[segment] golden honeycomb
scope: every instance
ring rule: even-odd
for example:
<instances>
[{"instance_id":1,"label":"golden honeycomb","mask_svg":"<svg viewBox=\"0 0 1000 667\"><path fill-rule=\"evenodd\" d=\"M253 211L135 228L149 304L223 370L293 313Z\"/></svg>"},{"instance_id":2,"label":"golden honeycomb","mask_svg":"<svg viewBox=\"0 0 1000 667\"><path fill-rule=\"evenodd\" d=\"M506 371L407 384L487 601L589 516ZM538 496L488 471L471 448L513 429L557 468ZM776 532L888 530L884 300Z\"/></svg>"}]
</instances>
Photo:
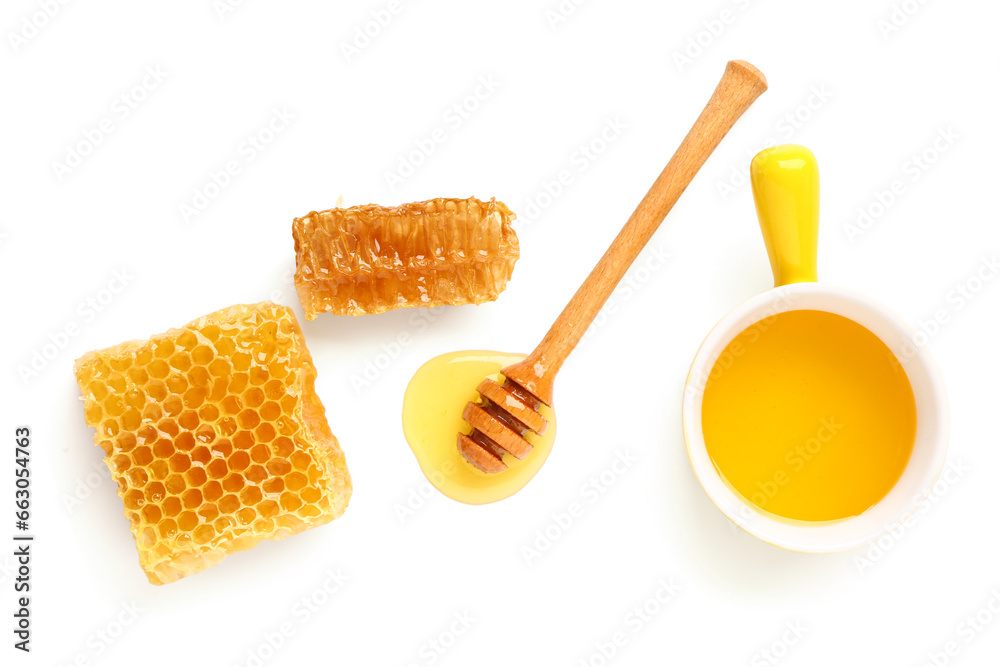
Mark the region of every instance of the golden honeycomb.
<instances>
[{"instance_id":1,"label":"golden honeycomb","mask_svg":"<svg viewBox=\"0 0 1000 667\"><path fill-rule=\"evenodd\" d=\"M238 305L205 316L177 330L83 355L74 365L88 425L95 427L95 443L102 447L136 541L141 566L152 584L166 584L219 563L227 554L253 547L263 539L277 540L335 519L345 511L352 487L344 456L327 423L323 406L314 390L316 372L292 310L272 303Z\"/></svg>"},{"instance_id":2,"label":"golden honeycomb","mask_svg":"<svg viewBox=\"0 0 1000 667\"><path fill-rule=\"evenodd\" d=\"M377 314L394 308L468 304L494 300L505 287L519 255L518 239L510 223L516 216L501 202L442 198L388 208L372 204L348 208L336 208L295 219L293 226L297 266L295 284L307 319L313 320L320 311L346 315Z\"/></svg>"}]
</instances>

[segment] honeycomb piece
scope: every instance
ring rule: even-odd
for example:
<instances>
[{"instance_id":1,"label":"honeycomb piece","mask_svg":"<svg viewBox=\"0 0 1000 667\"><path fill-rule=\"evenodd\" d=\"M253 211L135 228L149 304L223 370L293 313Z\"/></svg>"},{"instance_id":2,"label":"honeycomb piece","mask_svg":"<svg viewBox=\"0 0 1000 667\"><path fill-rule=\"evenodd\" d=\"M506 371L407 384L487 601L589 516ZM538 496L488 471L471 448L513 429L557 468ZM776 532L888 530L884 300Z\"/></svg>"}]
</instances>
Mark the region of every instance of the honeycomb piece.
<instances>
[{"instance_id":1,"label":"honeycomb piece","mask_svg":"<svg viewBox=\"0 0 1000 667\"><path fill-rule=\"evenodd\" d=\"M141 566L152 584L166 584L219 563L227 554L253 547L263 539L277 540L335 519L344 512L353 488L343 454L327 423L324 408L314 391L316 372L292 310L272 303L238 305L205 316L179 329L84 355L74 365L84 401L86 422L96 430L95 443L102 447L136 541Z\"/></svg>"},{"instance_id":2,"label":"honeycomb piece","mask_svg":"<svg viewBox=\"0 0 1000 667\"><path fill-rule=\"evenodd\" d=\"M440 198L391 208L369 205L314 212L293 222L297 266L295 284L307 319L313 320L320 311L348 315L374 314L397 308L478 303L494 300L505 287L519 254L518 238L510 224L515 216L502 202Z\"/></svg>"}]
</instances>

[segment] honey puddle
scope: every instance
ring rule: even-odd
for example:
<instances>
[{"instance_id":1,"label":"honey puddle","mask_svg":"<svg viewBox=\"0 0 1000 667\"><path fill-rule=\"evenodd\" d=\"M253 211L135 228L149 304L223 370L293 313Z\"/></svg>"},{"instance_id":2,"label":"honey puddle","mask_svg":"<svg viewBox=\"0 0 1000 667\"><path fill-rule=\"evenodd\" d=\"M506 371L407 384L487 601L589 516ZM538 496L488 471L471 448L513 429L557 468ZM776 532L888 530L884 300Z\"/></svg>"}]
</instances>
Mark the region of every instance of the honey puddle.
<instances>
[{"instance_id":1,"label":"honey puddle","mask_svg":"<svg viewBox=\"0 0 1000 667\"><path fill-rule=\"evenodd\" d=\"M485 474L466 461L457 448L457 433L470 433L471 429L461 417L467 402L480 400L477 387L484 378L489 377L502 384L500 369L524 359L524 355L485 351L459 351L435 357L420 367L411 380L405 392L402 415L404 435L427 479L446 496L466 504L486 504L507 498L525 486L542 466L551 451L556 429L554 411L542 405L540 412L550 423L543 437L529 432L524 435L534 447L523 461L508 454L503 458L509 469L497 474Z\"/></svg>"}]
</instances>

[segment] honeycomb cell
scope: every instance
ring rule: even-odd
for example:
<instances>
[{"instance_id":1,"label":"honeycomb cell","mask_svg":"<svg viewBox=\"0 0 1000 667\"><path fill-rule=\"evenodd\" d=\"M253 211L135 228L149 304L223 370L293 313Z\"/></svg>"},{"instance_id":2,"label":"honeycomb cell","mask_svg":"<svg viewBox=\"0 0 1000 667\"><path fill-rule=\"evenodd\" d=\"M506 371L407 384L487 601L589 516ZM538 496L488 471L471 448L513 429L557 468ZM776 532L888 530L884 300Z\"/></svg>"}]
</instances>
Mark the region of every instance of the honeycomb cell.
<instances>
[{"instance_id":1,"label":"honeycomb cell","mask_svg":"<svg viewBox=\"0 0 1000 667\"><path fill-rule=\"evenodd\" d=\"M167 379L165 384L170 393L178 395L184 394L188 387L188 381L182 374L173 374Z\"/></svg>"},{"instance_id":2,"label":"honeycomb cell","mask_svg":"<svg viewBox=\"0 0 1000 667\"><path fill-rule=\"evenodd\" d=\"M269 477L265 468L260 465L253 465L245 471L244 474L245 479L250 483L259 484Z\"/></svg>"},{"instance_id":3,"label":"honeycomb cell","mask_svg":"<svg viewBox=\"0 0 1000 667\"><path fill-rule=\"evenodd\" d=\"M277 495L284 491L284 481L279 477L273 477L264 481L261 487L264 493L268 495L269 497Z\"/></svg>"},{"instance_id":4,"label":"honeycomb cell","mask_svg":"<svg viewBox=\"0 0 1000 667\"><path fill-rule=\"evenodd\" d=\"M214 523L217 533L223 534L236 527L237 523L233 516L220 516Z\"/></svg>"},{"instance_id":5,"label":"honeycomb cell","mask_svg":"<svg viewBox=\"0 0 1000 667\"><path fill-rule=\"evenodd\" d=\"M274 530L275 524L274 519L267 519L261 518L256 521L253 526L253 530L267 531Z\"/></svg>"},{"instance_id":6,"label":"honeycomb cell","mask_svg":"<svg viewBox=\"0 0 1000 667\"><path fill-rule=\"evenodd\" d=\"M200 524L199 520L196 514L190 511L186 511L181 513L177 520L178 527L181 531L188 532L192 530Z\"/></svg>"},{"instance_id":7,"label":"honeycomb cell","mask_svg":"<svg viewBox=\"0 0 1000 667\"><path fill-rule=\"evenodd\" d=\"M200 442L208 444L215 440L216 435L215 430L211 425L203 423L194 430L194 437ZM203 421L213 421L211 420L204 420L203 416L199 415Z\"/></svg>"},{"instance_id":8,"label":"honeycomb cell","mask_svg":"<svg viewBox=\"0 0 1000 667\"><path fill-rule=\"evenodd\" d=\"M122 496L124 505L127 510L138 510L144 505L145 501L143 491L136 489L131 489Z\"/></svg>"},{"instance_id":9,"label":"honeycomb cell","mask_svg":"<svg viewBox=\"0 0 1000 667\"><path fill-rule=\"evenodd\" d=\"M314 484L318 483L322 478L322 472L319 468L315 466L310 466L308 473L309 484Z\"/></svg>"},{"instance_id":10,"label":"honeycomb cell","mask_svg":"<svg viewBox=\"0 0 1000 667\"><path fill-rule=\"evenodd\" d=\"M165 489L171 494L176 495L182 493L187 486L183 477L178 474L174 474L167 477L164 482Z\"/></svg>"},{"instance_id":11,"label":"honeycomb cell","mask_svg":"<svg viewBox=\"0 0 1000 667\"><path fill-rule=\"evenodd\" d=\"M345 510L352 486L340 446L330 433L323 407L314 391L315 369L291 310L265 302L251 306L236 306L201 318L180 329L85 355L76 362L75 371L84 401L84 418L95 430L95 444L102 447L136 541L140 564L152 584L166 584L215 564L229 553L251 547L264 539L278 539L334 519Z\"/></svg>"},{"instance_id":12,"label":"honeycomb cell","mask_svg":"<svg viewBox=\"0 0 1000 667\"><path fill-rule=\"evenodd\" d=\"M144 445L151 445L155 443L155 441L159 439L159 432L154 425L145 425L139 429L135 435L137 442Z\"/></svg>"},{"instance_id":13,"label":"honeycomb cell","mask_svg":"<svg viewBox=\"0 0 1000 667\"><path fill-rule=\"evenodd\" d=\"M183 402L179 395L173 394L165 399L162 404L163 409L169 416L174 417L180 414L183 408Z\"/></svg>"},{"instance_id":14,"label":"honeycomb cell","mask_svg":"<svg viewBox=\"0 0 1000 667\"><path fill-rule=\"evenodd\" d=\"M279 502L282 508L288 511L293 511L298 509L303 506L303 501L298 495L288 492L284 492L279 498Z\"/></svg>"},{"instance_id":15,"label":"honeycomb cell","mask_svg":"<svg viewBox=\"0 0 1000 667\"><path fill-rule=\"evenodd\" d=\"M163 411L159 404L153 403L149 403L142 409L143 421L156 423L159 422L162 418Z\"/></svg>"},{"instance_id":16,"label":"honeycomb cell","mask_svg":"<svg viewBox=\"0 0 1000 667\"><path fill-rule=\"evenodd\" d=\"M251 355L243 352L239 352L232 355L231 362L234 370L242 372L249 370L253 361ZM249 378L246 374L241 376L244 380L244 387Z\"/></svg>"},{"instance_id":17,"label":"honeycomb cell","mask_svg":"<svg viewBox=\"0 0 1000 667\"><path fill-rule=\"evenodd\" d=\"M230 358L236 349L235 341L232 338L227 336L215 342L214 347L219 354Z\"/></svg>"},{"instance_id":18,"label":"honeycomb cell","mask_svg":"<svg viewBox=\"0 0 1000 667\"><path fill-rule=\"evenodd\" d=\"M165 519L159 523L157 528L161 539L166 539L174 536L177 531L177 523L171 519Z\"/></svg>"},{"instance_id":19,"label":"honeycomb cell","mask_svg":"<svg viewBox=\"0 0 1000 667\"><path fill-rule=\"evenodd\" d=\"M293 466L300 471L306 471L312 463L312 458L304 450L296 450L290 455L289 459Z\"/></svg>"},{"instance_id":20,"label":"honeycomb cell","mask_svg":"<svg viewBox=\"0 0 1000 667\"><path fill-rule=\"evenodd\" d=\"M238 431L233 437L232 441L234 446L238 449L245 450L251 449L256 443L256 441L253 434L248 431Z\"/></svg>"},{"instance_id":21,"label":"honeycomb cell","mask_svg":"<svg viewBox=\"0 0 1000 667\"><path fill-rule=\"evenodd\" d=\"M165 383L159 380L151 380L144 386L144 390L148 398L153 401L162 401L169 395L169 391Z\"/></svg>"},{"instance_id":22,"label":"honeycomb cell","mask_svg":"<svg viewBox=\"0 0 1000 667\"><path fill-rule=\"evenodd\" d=\"M179 335L176 340L176 345L184 350L189 352L197 346L199 341L197 334L191 331L185 331Z\"/></svg>"},{"instance_id":23,"label":"honeycomb cell","mask_svg":"<svg viewBox=\"0 0 1000 667\"><path fill-rule=\"evenodd\" d=\"M236 395L229 395L224 398L221 404L223 411L228 415L237 415L242 410L243 406L240 397Z\"/></svg>"},{"instance_id":24,"label":"honeycomb cell","mask_svg":"<svg viewBox=\"0 0 1000 667\"><path fill-rule=\"evenodd\" d=\"M173 355L175 348L174 341L168 338L152 341L151 347L153 355L154 356L159 359L166 359Z\"/></svg>"},{"instance_id":25,"label":"honeycomb cell","mask_svg":"<svg viewBox=\"0 0 1000 667\"><path fill-rule=\"evenodd\" d=\"M225 460L221 459L215 459L210 462L206 468L208 473L213 480L222 480L228 473L228 466Z\"/></svg>"},{"instance_id":26,"label":"honeycomb cell","mask_svg":"<svg viewBox=\"0 0 1000 667\"><path fill-rule=\"evenodd\" d=\"M112 396L105 402L104 411L109 417L120 417L124 410L124 403L121 397L117 396Z\"/></svg>"},{"instance_id":27,"label":"honeycomb cell","mask_svg":"<svg viewBox=\"0 0 1000 667\"><path fill-rule=\"evenodd\" d=\"M279 404L273 401L269 401L260 407L259 413L262 419L266 423L272 422L278 419L281 414L281 408Z\"/></svg>"},{"instance_id":28,"label":"honeycomb cell","mask_svg":"<svg viewBox=\"0 0 1000 667\"><path fill-rule=\"evenodd\" d=\"M241 506L240 502L237 496L232 494L230 494L223 497L219 500L218 505L220 512L229 515L234 514Z\"/></svg>"},{"instance_id":29,"label":"honeycomb cell","mask_svg":"<svg viewBox=\"0 0 1000 667\"><path fill-rule=\"evenodd\" d=\"M203 491L204 497L207 502L216 502L223 496L224 492L221 483L217 480L213 479L205 484L203 487Z\"/></svg>"},{"instance_id":30,"label":"honeycomb cell","mask_svg":"<svg viewBox=\"0 0 1000 667\"><path fill-rule=\"evenodd\" d=\"M198 526L194 531L193 535L194 541L200 544L205 544L210 542L215 538L216 534L215 528L210 524L205 523Z\"/></svg>"},{"instance_id":31,"label":"honeycomb cell","mask_svg":"<svg viewBox=\"0 0 1000 667\"><path fill-rule=\"evenodd\" d=\"M131 358L116 358L110 360L109 364L112 369L116 371L122 372L127 370L131 366L132 360Z\"/></svg>"},{"instance_id":32,"label":"honeycomb cell","mask_svg":"<svg viewBox=\"0 0 1000 667\"><path fill-rule=\"evenodd\" d=\"M145 406L145 396L142 390L137 388L130 388L125 394L125 404L130 408L137 411Z\"/></svg>"},{"instance_id":33,"label":"honeycomb cell","mask_svg":"<svg viewBox=\"0 0 1000 667\"><path fill-rule=\"evenodd\" d=\"M210 347L203 345L193 348L191 355L192 360L197 364L201 366L209 365L214 360L214 352Z\"/></svg>"},{"instance_id":34,"label":"honeycomb cell","mask_svg":"<svg viewBox=\"0 0 1000 667\"><path fill-rule=\"evenodd\" d=\"M272 379L265 384L263 389L265 397L268 399L280 399L285 393L284 385L279 379ZM271 417L265 417L262 410L262 418L268 419L272 419L278 415L276 414Z\"/></svg>"},{"instance_id":35,"label":"honeycomb cell","mask_svg":"<svg viewBox=\"0 0 1000 667\"><path fill-rule=\"evenodd\" d=\"M211 383L211 376L207 369L200 366L193 368L188 375L189 385L198 388L208 388Z\"/></svg>"},{"instance_id":36,"label":"honeycomb cell","mask_svg":"<svg viewBox=\"0 0 1000 667\"><path fill-rule=\"evenodd\" d=\"M169 459L175 452L174 445L171 440L163 439L159 439L154 445L152 449L153 454L158 459Z\"/></svg>"},{"instance_id":37,"label":"honeycomb cell","mask_svg":"<svg viewBox=\"0 0 1000 667\"><path fill-rule=\"evenodd\" d=\"M162 519L162 514L160 509L156 504L146 503L141 512L143 518L147 523L154 524L158 523Z\"/></svg>"},{"instance_id":38,"label":"honeycomb cell","mask_svg":"<svg viewBox=\"0 0 1000 667\"><path fill-rule=\"evenodd\" d=\"M254 429L260 422L260 417L258 413L252 409L246 409L239 413L237 420L241 428L248 429Z\"/></svg>"},{"instance_id":39,"label":"honeycomb cell","mask_svg":"<svg viewBox=\"0 0 1000 667\"><path fill-rule=\"evenodd\" d=\"M494 300L505 288L519 255L518 239L511 225L514 215L502 202L440 198L391 208L369 205L315 212L292 222L296 262L295 285L307 319L312 320L321 312L349 315L378 313L397 308L478 303Z\"/></svg>"},{"instance_id":40,"label":"honeycomb cell","mask_svg":"<svg viewBox=\"0 0 1000 667\"><path fill-rule=\"evenodd\" d=\"M266 383L271 376L268 369L265 367L254 367L250 369L249 374L250 383L256 387L260 386ZM266 355L259 353L257 359L258 363L267 364L272 357L271 353Z\"/></svg>"},{"instance_id":41,"label":"honeycomb cell","mask_svg":"<svg viewBox=\"0 0 1000 667\"><path fill-rule=\"evenodd\" d=\"M183 432L176 435L173 440L173 445L177 451L188 452L192 450L197 445L194 435L189 432Z\"/></svg>"},{"instance_id":42,"label":"honeycomb cell","mask_svg":"<svg viewBox=\"0 0 1000 667\"><path fill-rule=\"evenodd\" d=\"M134 449L131 454L132 461L138 466L146 466L150 464L154 458L152 452L149 447L143 446Z\"/></svg>"},{"instance_id":43,"label":"honeycomb cell","mask_svg":"<svg viewBox=\"0 0 1000 667\"><path fill-rule=\"evenodd\" d=\"M100 404L96 402L89 402L85 409L85 417L88 422L99 422L103 417L103 411Z\"/></svg>"},{"instance_id":44,"label":"honeycomb cell","mask_svg":"<svg viewBox=\"0 0 1000 667\"><path fill-rule=\"evenodd\" d=\"M237 432L238 428L235 418L229 417L224 417L218 421L218 430L221 435L226 436L231 436Z\"/></svg>"},{"instance_id":45,"label":"honeycomb cell","mask_svg":"<svg viewBox=\"0 0 1000 667\"><path fill-rule=\"evenodd\" d=\"M251 505L255 505L263 499L263 495L261 489L255 486L254 486L244 488L240 495L240 499L243 504L248 506Z\"/></svg>"},{"instance_id":46,"label":"honeycomb cell","mask_svg":"<svg viewBox=\"0 0 1000 667\"><path fill-rule=\"evenodd\" d=\"M264 403L265 397L264 391L258 387L252 387L244 392L243 397L244 403L248 408L255 409L260 407ZM252 413L256 415L258 413L254 412ZM251 410L247 412L253 412Z\"/></svg>"},{"instance_id":47,"label":"honeycomb cell","mask_svg":"<svg viewBox=\"0 0 1000 667\"><path fill-rule=\"evenodd\" d=\"M243 476L237 473L233 473L226 478L222 483L225 490L234 493L240 491L245 485L245 481Z\"/></svg>"},{"instance_id":48,"label":"honeycomb cell","mask_svg":"<svg viewBox=\"0 0 1000 667\"><path fill-rule=\"evenodd\" d=\"M306 475L300 472L292 472L284 480L286 488L290 491L298 491L304 488L308 483L308 479Z\"/></svg>"},{"instance_id":49,"label":"honeycomb cell","mask_svg":"<svg viewBox=\"0 0 1000 667\"><path fill-rule=\"evenodd\" d=\"M190 370L192 366L192 362L190 356L186 354L175 354L169 361L171 367L185 373Z\"/></svg>"},{"instance_id":50,"label":"honeycomb cell","mask_svg":"<svg viewBox=\"0 0 1000 667\"><path fill-rule=\"evenodd\" d=\"M275 458L268 461L266 467L269 473L277 477L283 477L292 471L292 465L288 460Z\"/></svg>"},{"instance_id":51,"label":"honeycomb cell","mask_svg":"<svg viewBox=\"0 0 1000 667\"><path fill-rule=\"evenodd\" d=\"M170 369L169 364L161 359L158 359L151 362L148 367L148 372L150 376L156 379L165 379L170 373Z\"/></svg>"},{"instance_id":52,"label":"honeycomb cell","mask_svg":"<svg viewBox=\"0 0 1000 667\"><path fill-rule=\"evenodd\" d=\"M90 386L88 390L90 395L85 397L91 401L96 401L98 404L106 398L108 394L108 390L105 384L99 380L95 380Z\"/></svg>"},{"instance_id":53,"label":"honeycomb cell","mask_svg":"<svg viewBox=\"0 0 1000 667\"><path fill-rule=\"evenodd\" d=\"M184 429L191 431L195 430L200 426L200 421L197 413L192 410L187 410L179 415L177 421L179 426Z\"/></svg>"},{"instance_id":54,"label":"honeycomb cell","mask_svg":"<svg viewBox=\"0 0 1000 667\"><path fill-rule=\"evenodd\" d=\"M148 373L141 367L137 367L129 370L128 375L129 379L133 384L141 386L147 382L149 378Z\"/></svg>"},{"instance_id":55,"label":"honeycomb cell","mask_svg":"<svg viewBox=\"0 0 1000 667\"><path fill-rule=\"evenodd\" d=\"M216 359L207 365L208 371L213 377L220 378L227 378L232 372L232 368L228 362L223 359ZM284 391L284 387L282 387L282 391Z\"/></svg>"},{"instance_id":56,"label":"honeycomb cell","mask_svg":"<svg viewBox=\"0 0 1000 667\"><path fill-rule=\"evenodd\" d=\"M163 500L166 495L166 490L163 484L159 482L152 482L145 489L145 498L148 503L153 503L158 504Z\"/></svg>"},{"instance_id":57,"label":"honeycomb cell","mask_svg":"<svg viewBox=\"0 0 1000 667\"><path fill-rule=\"evenodd\" d=\"M204 468L196 467L189 470L184 476L185 479L188 484L193 487L200 487L205 484L208 478L207 473Z\"/></svg>"},{"instance_id":58,"label":"honeycomb cell","mask_svg":"<svg viewBox=\"0 0 1000 667\"><path fill-rule=\"evenodd\" d=\"M199 446L190 452L190 458L193 463L203 466L210 462L212 459L212 452L205 446Z\"/></svg>"},{"instance_id":59,"label":"honeycomb cell","mask_svg":"<svg viewBox=\"0 0 1000 667\"><path fill-rule=\"evenodd\" d=\"M125 391L127 384L124 377L118 374L113 374L108 377L107 384L110 389L116 394L120 395Z\"/></svg>"},{"instance_id":60,"label":"honeycomb cell","mask_svg":"<svg viewBox=\"0 0 1000 667\"><path fill-rule=\"evenodd\" d=\"M202 492L196 488L184 492L181 499L183 504L186 509L197 509L203 503L203 497Z\"/></svg>"},{"instance_id":61,"label":"honeycomb cell","mask_svg":"<svg viewBox=\"0 0 1000 667\"><path fill-rule=\"evenodd\" d=\"M228 465L231 471L243 472L250 464L250 456L246 451L238 450L233 453L229 458Z\"/></svg>"},{"instance_id":62,"label":"honeycomb cell","mask_svg":"<svg viewBox=\"0 0 1000 667\"><path fill-rule=\"evenodd\" d=\"M171 470L175 472L186 472L191 466L191 461L189 457L183 453L178 452L171 457L168 462Z\"/></svg>"},{"instance_id":63,"label":"honeycomb cell","mask_svg":"<svg viewBox=\"0 0 1000 667\"><path fill-rule=\"evenodd\" d=\"M115 456L113 458L109 463L109 468L115 473L123 473L129 469L132 465L132 461L130 457L123 453Z\"/></svg>"},{"instance_id":64,"label":"honeycomb cell","mask_svg":"<svg viewBox=\"0 0 1000 667\"><path fill-rule=\"evenodd\" d=\"M225 459L227 462L231 460L231 456L233 453L233 447L231 442L227 439L221 439L214 444L211 448L211 452L214 457Z\"/></svg>"},{"instance_id":65,"label":"honeycomb cell","mask_svg":"<svg viewBox=\"0 0 1000 667\"><path fill-rule=\"evenodd\" d=\"M272 424L268 422L263 422L255 429L254 434L258 442L263 443L267 443L274 439L276 432Z\"/></svg>"},{"instance_id":66,"label":"honeycomb cell","mask_svg":"<svg viewBox=\"0 0 1000 667\"><path fill-rule=\"evenodd\" d=\"M176 516L181 513L181 499L176 496L166 496L161 504L163 508L163 513L167 516Z\"/></svg>"},{"instance_id":67,"label":"honeycomb cell","mask_svg":"<svg viewBox=\"0 0 1000 667\"><path fill-rule=\"evenodd\" d=\"M195 410L202 406L209 395L209 389L206 387L193 387L183 394L182 401L185 407L191 410Z\"/></svg>"},{"instance_id":68,"label":"honeycomb cell","mask_svg":"<svg viewBox=\"0 0 1000 667\"><path fill-rule=\"evenodd\" d=\"M259 515L264 518L268 518L276 516L280 513L281 510L279 504L275 500L267 499L259 503L256 508Z\"/></svg>"},{"instance_id":69,"label":"honeycomb cell","mask_svg":"<svg viewBox=\"0 0 1000 667\"><path fill-rule=\"evenodd\" d=\"M169 467L167 461L160 459L156 459L148 466L151 474L151 478L155 480L163 480L169 475Z\"/></svg>"},{"instance_id":70,"label":"honeycomb cell","mask_svg":"<svg viewBox=\"0 0 1000 667\"><path fill-rule=\"evenodd\" d=\"M139 428L142 422L142 419L139 413L136 409L130 408L122 415L121 422L122 427L128 432L134 432Z\"/></svg>"},{"instance_id":71,"label":"honeycomb cell","mask_svg":"<svg viewBox=\"0 0 1000 667\"><path fill-rule=\"evenodd\" d=\"M275 456L286 460L294 451L294 443L289 437L279 437L274 442L272 448Z\"/></svg>"},{"instance_id":72,"label":"honeycomb cell","mask_svg":"<svg viewBox=\"0 0 1000 667\"><path fill-rule=\"evenodd\" d=\"M130 487L140 489L144 487L149 482L149 475L145 469L136 467L132 467L125 475L127 481Z\"/></svg>"}]
</instances>

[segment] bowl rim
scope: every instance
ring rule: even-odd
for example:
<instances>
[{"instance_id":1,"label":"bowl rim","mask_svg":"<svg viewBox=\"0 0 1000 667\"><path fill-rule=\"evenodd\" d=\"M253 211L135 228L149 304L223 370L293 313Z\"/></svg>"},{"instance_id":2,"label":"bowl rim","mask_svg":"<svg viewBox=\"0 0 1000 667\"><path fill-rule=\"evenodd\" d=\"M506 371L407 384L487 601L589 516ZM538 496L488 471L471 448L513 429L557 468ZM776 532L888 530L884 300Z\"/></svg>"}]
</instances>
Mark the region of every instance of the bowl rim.
<instances>
[{"instance_id":1,"label":"bowl rim","mask_svg":"<svg viewBox=\"0 0 1000 667\"><path fill-rule=\"evenodd\" d=\"M839 286L810 282L779 286L752 297L728 313L712 328L696 352L685 383L682 402L682 418L685 446L693 472L714 505L741 529L775 546L808 553L830 553L850 550L871 543L916 513L930 493L944 466L948 448L949 416L948 403L943 376L924 344L917 344L917 333L904 321L863 294ZM896 356L908 376L917 405L917 431L913 453L899 481L882 500L858 516L827 522L810 522L787 519L766 512L738 494L718 472L708 455L701 426L702 401L707 377L721 353L737 334L760 319L789 310L820 310L844 316L866 327L881 339Z\"/></svg>"}]
</instances>

